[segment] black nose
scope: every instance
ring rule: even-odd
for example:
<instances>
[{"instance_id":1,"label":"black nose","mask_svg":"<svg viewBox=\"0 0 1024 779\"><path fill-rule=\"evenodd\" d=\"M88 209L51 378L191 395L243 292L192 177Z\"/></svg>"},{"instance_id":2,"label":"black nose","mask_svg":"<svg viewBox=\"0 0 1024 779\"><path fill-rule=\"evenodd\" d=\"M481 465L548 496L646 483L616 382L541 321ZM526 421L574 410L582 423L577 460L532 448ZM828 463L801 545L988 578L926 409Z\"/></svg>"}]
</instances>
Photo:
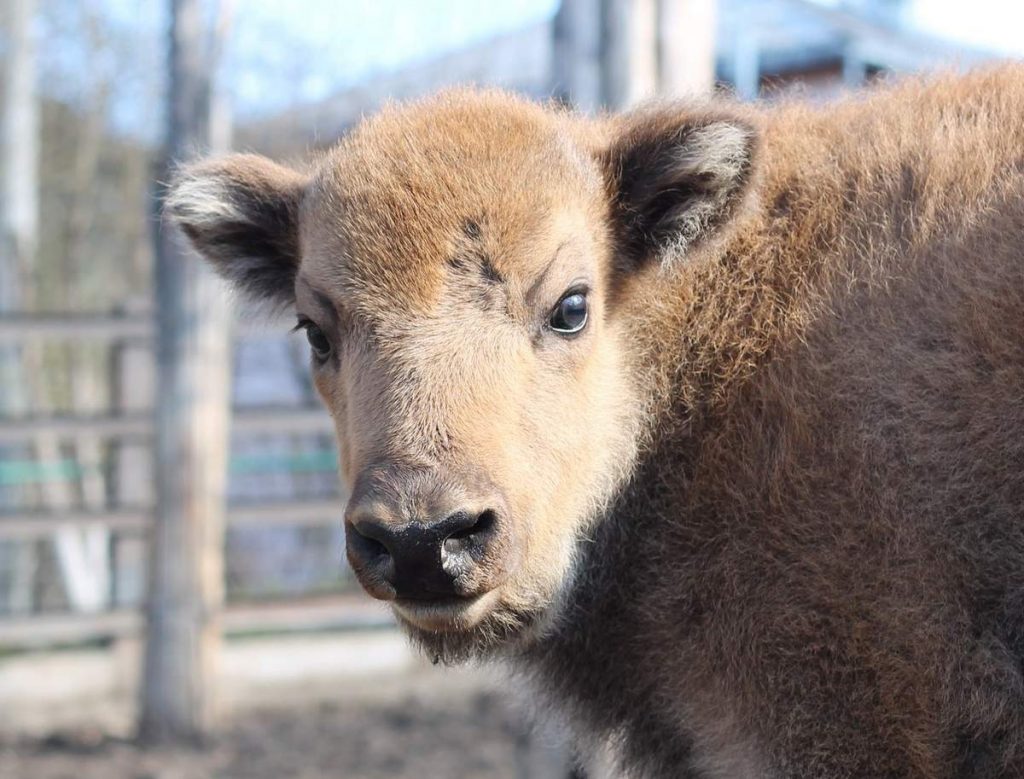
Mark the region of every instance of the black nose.
<instances>
[{"instance_id":1,"label":"black nose","mask_svg":"<svg viewBox=\"0 0 1024 779\"><path fill-rule=\"evenodd\" d=\"M433 522L412 522L397 526L370 518L359 518L349 524L347 536L348 556L358 574L371 572L391 585L398 599L430 600L467 595L466 584L494 541L499 517L495 510L489 509L481 512L459 511Z\"/></svg>"}]
</instances>

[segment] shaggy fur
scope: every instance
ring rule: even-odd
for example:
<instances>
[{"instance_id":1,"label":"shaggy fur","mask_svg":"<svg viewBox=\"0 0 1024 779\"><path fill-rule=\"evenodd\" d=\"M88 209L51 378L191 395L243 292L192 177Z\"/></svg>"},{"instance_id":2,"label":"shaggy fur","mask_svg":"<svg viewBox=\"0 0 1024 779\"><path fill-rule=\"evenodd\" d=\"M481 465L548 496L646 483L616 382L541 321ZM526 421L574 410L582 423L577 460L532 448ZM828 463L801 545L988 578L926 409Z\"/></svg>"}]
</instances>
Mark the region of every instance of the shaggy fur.
<instances>
[{"instance_id":1,"label":"shaggy fur","mask_svg":"<svg viewBox=\"0 0 1024 779\"><path fill-rule=\"evenodd\" d=\"M591 342L546 354L558 369L537 375L580 393L562 397L562 412L534 384L518 396L493 374L489 389L519 406L467 403L416 407L441 421L451 452L470 439L490 453L520 443L502 414L537 408L524 458L555 474L570 474L550 490L543 477L527 486L544 496L535 504L517 503L516 480L543 471L518 470L499 457L492 472L503 486L529 577L512 575L501 591L507 619L483 622L488 641L466 639L456 649L497 651L569 716L584 744L611 743L623 770L638 777L1024 777L1024 70L1016 65L966 75L910 80L824 108L790 104L756 110L724 105L660 107L593 123L503 97L463 95L372 122L323 164L317 197L334 200L334 221L302 226L304 273L312 249L343 233L346 254L367 264L358 270L337 260L319 281L381 316L403 287L412 316L429 331L436 324L438 305L456 313L452 328L495 326L466 319L470 304L494 314L517 304L490 288L452 293L445 260L461 247L466 267L482 261L465 247L475 233L493 242L480 249L501 279L535 278L550 249L516 252L531 222L525 206L561 214L584 199L573 235L591 235L583 258L599 265L594 284L602 305ZM400 435L358 432L358 424L339 421L341 442L357 441L345 469L355 477L383 438L411 448L437 436L406 421ZM416 166L406 188L395 188L380 160L364 155L367 136L408 145L405 154L436 156ZM347 419L346 403L380 412L372 422L387 428L397 406L383 406L333 374L320 381L336 419ZM583 453L584 464L569 465L554 439L545 438L549 424L611 449L612 457ZM559 374L586 372L600 358L614 365L614 374L592 368L616 401L598 400L586 378L558 379ZM484 635L469 626L412 633L437 651L445 640ZM581 478L593 500L569 499L546 514L547 504ZM572 538L572 553L528 562L550 545ZM418 367L405 375L414 392L437 385ZM512 617L518 604L534 629L521 632ZM480 149L481 136L492 146L470 162L457 149ZM395 381L396 373L376 372L375 392ZM515 371L538 371L525 351ZM427 116L438 121L433 131L413 126ZM390 340L395 361L412 359ZM389 214L392 234L382 231L380 213ZM538 573L555 566L557 584ZM533 129L507 130L512 119Z\"/></svg>"}]
</instances>

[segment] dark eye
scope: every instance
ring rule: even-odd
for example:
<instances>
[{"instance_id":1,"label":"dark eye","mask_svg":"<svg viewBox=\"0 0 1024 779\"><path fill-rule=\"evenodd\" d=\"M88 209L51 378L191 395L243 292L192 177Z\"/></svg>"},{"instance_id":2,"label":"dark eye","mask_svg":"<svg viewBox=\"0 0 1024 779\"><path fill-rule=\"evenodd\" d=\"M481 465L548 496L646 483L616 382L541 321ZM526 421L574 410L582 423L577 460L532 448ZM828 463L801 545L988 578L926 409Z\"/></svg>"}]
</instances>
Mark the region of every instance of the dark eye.
<instances>
[{"instance_id":1,"label":"dark eye","mask_svg":"<svg viewBox=\"0 0 1024 779\"><path fill-rule=\"evenodd\" d=\"M332 349L329 341L321 329L311 321L305 320L300 322L299 326L305 330L307 339L311 347L314 357L320 362L324 362L330 356Z\"/></svg>"},{"instance_id":2,"label":"dark eye","mask_svg":"<svg viewBox=\"0 0 1024 779\"><path fill-rule=\"evenodd\" d=\"M549 322L551 329L561 334L577 334L586 326L588 315L587 302L585 294L581 292L575 292L566 295L559 301L550 315Z\"/></svg>"}]
</instances>

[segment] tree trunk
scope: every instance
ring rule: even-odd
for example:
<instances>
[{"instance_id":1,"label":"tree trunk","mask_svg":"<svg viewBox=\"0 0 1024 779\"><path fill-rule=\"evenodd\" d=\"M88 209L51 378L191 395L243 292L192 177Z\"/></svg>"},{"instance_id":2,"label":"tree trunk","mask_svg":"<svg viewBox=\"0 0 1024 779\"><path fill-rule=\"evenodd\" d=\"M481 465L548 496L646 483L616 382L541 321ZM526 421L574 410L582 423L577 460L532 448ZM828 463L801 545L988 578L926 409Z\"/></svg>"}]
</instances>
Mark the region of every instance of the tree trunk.
<instances>
[{"instance_id":1,"label":"tree trunk","mask_svg":"<svg viewBox=\"0 0 1024 779\"><path fill-rule=\"evenodd\" d=\"M4 76L2 117L0 129L0 242L0 314L25 309L26 280L32 269L38 234L38 164L39 112L36 91L36 47L32 27L35 8L34 0L5 0L8 45ZM7 605L11 612L24 612L32 609L34 572L36 567L36 543L28 541L0 543L0 556L8 557L13 579ZM0 345L0 416L20 416L25 414L27 399L21 349L16 345ZM26 453L22 447L9 452L18 458L24 457Z\"/></svg>"},{"instance_id":2,"label":"tree trunk","mask_svg":"<svg viewBox=\"0 0 1024 779\"><path fill-rule=\"evenodd\" d=\"M656 96L676 97L706 93L713 89L715 76L716 0L564 0L555 23L555 83L570 100L588 109L583 100L575 100L573 93L580 75L590 72L578 63L586 63L593 19L600 18L600 94L604 105L614 110L628 109L646 99ZM591 83L583 77L582 85Z\"/></svg>"},{"instance_id":3,"label":"tree trunk","mask_svg":"<svg viewBox=\"0 0 1024 779\"><path fill-rule=\"evenodd\" d=\"M555 20L554 31L553 93L562 100L582 111L592 113L600 110L602 98L601 44L602 38L602 0L563 0Z\"/></svg>"},{"instance_id":4,"label":"tree trunk","mask_svg":"<svg viewBox=\"0 0 1024 779\"><path fill-rule=\"evenodd\" d=\"M660 80L660 94L669 97L675 97L708 93L713 89L715 81L716 7L715 0L658 0L658 45Z\"/></svg>"},{"instance_id":5,"label":"tree trunk","mask_svg":"<svg viewBox=\"0 0 1024 779\"><path fill-rule=\"evenodd\" d=\"M221 636L221 614L223 603L223 532L229 405L228 308L220 285L167 223L161 225L156 234L158 315L157 361L158 377L156 460L157 511L151 558L140 732L150 742L202 738L214 722L216 711L214 688ZM169 114L167 159L179 161L210 145L210 52L215 50L202 35L200 0L172 0ZM167 167L157 180L167 181Z\"/></svg>"},{"instance_id":6,"label":"tree trunk","mask_svg":"<svg viewBox=\"0 0 1024 779\"><path fill-rule=\"evenodd\" d=\"M0 312L9 311L23 305L21 297L23 281L30 270L38 235L38 150L39 125L38 104L35 92L36 70L36 49L32 26L34 15L34 0L5 0L9 26L9 47L5 71L4 100L2 123L2 154L3 190L0 199ZM10 412L14 403L24 403L21 382L5 381L0 382L6 391L0 396L0 407ZM12 370L19 363L16 359L12 361L5 360L0 369Z\"/></svg>"},{"instance_id":7,"label":"tree trunk","mask_svg":"<svg viewBox=\"0 0 1024 779\"><path fill-rule=\"evenodd\" d=\"M654 96L658 90L658 48L656 44L657 14L657 0L604 0L603 68L604 102L612 110L621 110L629 108L646 98Z\"/></svg>"}]
</instances>

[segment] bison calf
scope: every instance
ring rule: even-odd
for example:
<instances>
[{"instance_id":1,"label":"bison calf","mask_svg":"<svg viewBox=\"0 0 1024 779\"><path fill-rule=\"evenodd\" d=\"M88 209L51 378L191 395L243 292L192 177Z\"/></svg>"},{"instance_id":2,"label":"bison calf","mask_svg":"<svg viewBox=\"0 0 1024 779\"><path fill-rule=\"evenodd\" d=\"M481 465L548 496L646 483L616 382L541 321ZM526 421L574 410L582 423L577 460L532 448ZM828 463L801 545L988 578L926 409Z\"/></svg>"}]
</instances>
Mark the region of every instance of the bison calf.
<instances>
[{"instance_id":1,"label":"bison calf","mask_svg":"<svg viewBox=\"0 0 1024 779\"><path fill-rule=\"evenodd\" d=\"M608 743L630 775L708 777L1024 777L1024 68L1008 66L967 75L908 81L830 106L741 107L725 101L653 105L623 116L589 119L496 92L454 91L368 119L302 173L244 154L185 167L169 197L168 210L211 264L245 294L294 308L311 344L314 379L336 425L349 501L345 514L348 559L367 592L388 602L413 640L442 661L496 657L516 668L573 722L582 744Z\"/></svg>"}]
</instances>

